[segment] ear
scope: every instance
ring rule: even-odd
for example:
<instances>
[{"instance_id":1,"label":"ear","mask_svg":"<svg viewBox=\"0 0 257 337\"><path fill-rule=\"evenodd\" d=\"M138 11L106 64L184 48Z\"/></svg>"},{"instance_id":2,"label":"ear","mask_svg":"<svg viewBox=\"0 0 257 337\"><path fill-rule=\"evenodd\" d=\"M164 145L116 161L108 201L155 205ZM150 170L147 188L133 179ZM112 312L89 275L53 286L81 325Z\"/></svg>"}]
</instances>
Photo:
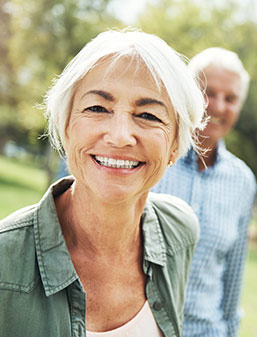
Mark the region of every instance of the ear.
<instances>
[{"instance_id":1,"label":"ear","mask_svg":"<svg viewBox=\"0 0 257 337\"><path fill-rule=\"evenodd\" d=\"M177 159L177 143L175 140L172 146L169 158L169 162L175 163Z\"/></svg>"}]
</instances>

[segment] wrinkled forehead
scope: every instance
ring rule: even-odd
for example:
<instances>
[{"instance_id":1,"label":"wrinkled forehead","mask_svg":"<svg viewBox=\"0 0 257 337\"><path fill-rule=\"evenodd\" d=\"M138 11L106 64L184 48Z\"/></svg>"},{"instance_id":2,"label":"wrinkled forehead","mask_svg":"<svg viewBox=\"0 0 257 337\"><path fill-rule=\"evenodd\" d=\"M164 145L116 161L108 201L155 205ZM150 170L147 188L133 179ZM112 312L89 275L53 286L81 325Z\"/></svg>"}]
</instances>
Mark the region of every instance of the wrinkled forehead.
<instances>
[{"instance_id":1,"label":"wrinkled forehead","mask_svg":"<svg viewBox=\"0 0 257 337\"><path fill-rule=\"evenodd\" d=\"M102 90L109 91L115 88L119 87L119 82L122 81L122 87L124 87L124 82L128 87L128 89L134 86L140 88L138 94L140 93L142 88L147 89L149 95L157 99L165 101L165 104L170 107L170 117L174 119L173 105L165 87L157 75L138 54L133 54L131 55L110 55L103 58L96 62L82 79L75 90L74 96L79 96L81 92L85 92L87 90Z\"/></svg>"},{"instance_id":2,"label":"wrinkled forehead","mask_svg":"<svg viewBox=\"0 0 257 337\"><path fill-rule=\"evenodd\" d=\"M117 54L105 56L96 62L82 79L77 84L75 91L75 95L81 85L82 86L89 85L93 82L97 82L100 87L103 82L106 85L109 81L110 85L114 83L118 85L119 81L125 78L128 85L132 86L140 81L141 86L151 90L158 93L160 97L162 96L169 100L170 104L171 101L167 93L167 91L160 78L156 73L154 69L146 63L140 55L135 53L131 55L117 55Z\"/></svg>"},{"instance_id":3,"label":"wrinkled forehead","mask_svg":"<svg viewBox=\"0 0 257 337\"><path fill-rule=\"evenodd\" d=\"M233 91L236 95L240 97L241 96L242 88L242 81L240 75L236 72L221 66L213 65L206 67L200 77L202 82L203 82L205 88L214 87L217 89L225 89L228 91Z\"/></svg>"},{"instance_id":4,"label":"wrinkled forehead","mask_svg":"<svg viewBox=\"0 0 257 337\"><path fill-rule=\"evenodd\" d=\"M132 52L134 53L122 55L118 54L114 54L108 55L100 59L96 62L85 76L85 77L89 74L99 69L100 67L102 75L100 79L105 79L110 76L114 77L118 80L128 72L133 73L135 77L137 76L141 76L146 79L150 82L160 90L163 85L161 80L154 70L150 70L146 63L143 59L137 52Z\"/></svg>"}]
</instances>

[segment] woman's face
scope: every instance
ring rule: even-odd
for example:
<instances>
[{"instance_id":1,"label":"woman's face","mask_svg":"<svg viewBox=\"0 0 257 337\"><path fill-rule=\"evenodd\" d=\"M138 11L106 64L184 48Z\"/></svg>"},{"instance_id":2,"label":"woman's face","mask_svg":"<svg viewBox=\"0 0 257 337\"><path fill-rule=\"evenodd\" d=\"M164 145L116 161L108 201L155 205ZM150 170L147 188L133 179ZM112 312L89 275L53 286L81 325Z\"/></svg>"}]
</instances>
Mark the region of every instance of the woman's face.
<instances>
[{"instance_id":1,"label":"woman's face","mask_svg":"<svg viewBox=\"0 0 257 337\"><path fill-rule=\"evenodd\" d=\"M67 129L65 146L70 170L76 179L76 184L92 197L100 198L107 202L113 203L144 194L160 180L170 160L175 161L175 150L176 124L172 106L165 89L158 90L147 68L142 64L138 65L135 61L124 58L118 61L113 68L109 69L110 62L107 61L91 70L81 81L75 92L73 104Z\"/></svg>"}]
</instances>

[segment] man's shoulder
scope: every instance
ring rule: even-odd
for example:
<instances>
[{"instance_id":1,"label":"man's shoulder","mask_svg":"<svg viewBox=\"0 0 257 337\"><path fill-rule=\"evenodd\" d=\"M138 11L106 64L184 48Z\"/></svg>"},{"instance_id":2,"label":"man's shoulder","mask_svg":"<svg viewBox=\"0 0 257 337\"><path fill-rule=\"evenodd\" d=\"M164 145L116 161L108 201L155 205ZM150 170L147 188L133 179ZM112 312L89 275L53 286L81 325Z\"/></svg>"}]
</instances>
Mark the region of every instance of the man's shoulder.
<instances>
[{"instance_id":1,"label":"man's shoulder","mask_svg":"<svg viewBox=\"0 0 257 337\"><path fill-rule=\"evenodd\" d=\"M242 181L244 181L244 184L254 187L256 186L256 180L254 175L252 171L248 165L242 160L232 153L230 151L226 150L225 156L222 157L222 164L227 167L226 168L230 170L230 175L232 175L236 178L237 177Z\"/></svg>"},{"instance_id":2,"label":"man's shoulder","mask_svg":"<svg viewBox=\"0 0 257 337\"><path fill-rule=\"evenodd\" d=\"M168 233L171 232L181 240L188 241L189 244L194 243L198 240L199 236L199 225L198 220L193 210L186 202L179 198L175 196L168 194L156 193L150 192L148 200L150 202L159 220L160 225L162 228L164 233Z\"/></svg>"}]
</instances>

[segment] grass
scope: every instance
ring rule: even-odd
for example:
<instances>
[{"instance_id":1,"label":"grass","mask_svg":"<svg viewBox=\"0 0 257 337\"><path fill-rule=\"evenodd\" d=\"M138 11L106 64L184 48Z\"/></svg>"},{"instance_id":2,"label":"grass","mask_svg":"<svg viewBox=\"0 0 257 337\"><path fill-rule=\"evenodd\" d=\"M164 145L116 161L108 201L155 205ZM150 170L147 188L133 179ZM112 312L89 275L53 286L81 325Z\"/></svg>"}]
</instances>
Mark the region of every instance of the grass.
<instances>
[{"instance_id":1,"label":"grass","mask_svg":"<svg viewBox=\"0 0 257 337\"><path fill-rule=\"evenodd\" d=\"M20 208L38 202L46 189L47 179L45 172L37 167L34 163L23 163L0 156L0 219L6 216L12 212ZM256 319L257 305L257 243L250 245L249 255L247 260L245 278L241 304L245 313L241 323L240 333L239 337L257 337ZM257 226L257 221L252 225Z\"/></svg>"},{"instance_id":2,"label":"grass","mask_svg":"<svg viewBox=\"0 0 257 337\"><path fill-rule=\"evenodd\" d=\"M20 208L34 203L40 200L47 186L47 177L44 171L40 169L33 163L18 162L17 160L6 158L0 155L0 220L12 212Z\"/></svg>"},{"instance_id":3,"label":"grass","mask_svg":"<svg viewBox=\"0 0 257 337\"><path fill-rule=\"evenodd\" d=\"M239 337L257 337L257 326L256 322L257 302L257 243L252 243L250 246L249 253L246 266L245 275L244 286L242 296L242 305L244 312L244 316L242 319Z\"/></svg>"}]
</instances>

